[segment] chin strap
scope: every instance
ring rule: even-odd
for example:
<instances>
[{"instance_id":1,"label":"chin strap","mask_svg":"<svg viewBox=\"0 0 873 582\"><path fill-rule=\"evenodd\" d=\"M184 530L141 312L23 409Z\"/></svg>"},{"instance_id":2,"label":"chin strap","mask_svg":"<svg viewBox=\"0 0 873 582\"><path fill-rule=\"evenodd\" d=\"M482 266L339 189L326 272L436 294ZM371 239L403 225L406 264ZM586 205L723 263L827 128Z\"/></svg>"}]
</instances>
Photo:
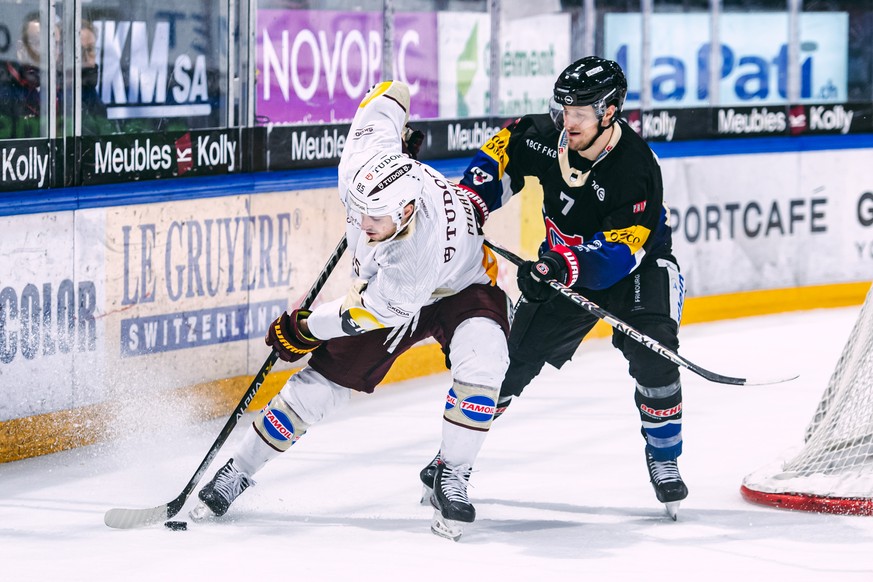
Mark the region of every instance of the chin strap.
<instances>
[{"instance_id":1,"label":"chin strap","mask_svg":"<svg viewBox=\"0 0 873 582\"><path fill-rule=\"evenodd\" d=\"M590 148L603 134L606 130L613 126L615 122L614 117L613 120L609 125L605 127L598 123L598 131L595 137L591 141L586 149Z\"/></svg>"},{"instance_id":2,"label":"chin strap","mask_svg":"<svg viewBox=\"0 0 873 582\"><path fill-rule=\"evenodd\" d=\"M572 166L570 162L570 150L568 146L568 134L565 128L561 133L559 138L558 157L558 161L562 176L566 184L571 187L580 187L584 185L591 170L591 165L584 169Z\"/></svg>"},{"instance_id":3,"label":"chin strap","mask_svg":"<svg viewBox=\"0 0 873 582\"><path fill-rule=\"evenodd\" d=\"M399 221L395 221L396 229L392 235L383 241L378 241L374 244L379 244L389 242L399 237L402 238L412 231L415 215L418 213L419 203L415 203L413 212L405 223L400 223Z\"/></svg>"},{"instance_id":4,"label":"chin strap","mask_svg":"<svg viewBox=\"0 0 873 582\"><path fill-rule=\"evenodd\" d=\"M580 187L584 185L592 167L610 152L618 142L622 133L621 126L613 122L608 126L599 128L597 135L583 152L589 148L608 128L613 127L613 133L603 150L593 162L577 153L579 160L584 163L584 168L571 165L568 143L568 137L566 129L561 132L558 143L558 159L563 179L569 187Z\"/></svg>"}]
</instances>

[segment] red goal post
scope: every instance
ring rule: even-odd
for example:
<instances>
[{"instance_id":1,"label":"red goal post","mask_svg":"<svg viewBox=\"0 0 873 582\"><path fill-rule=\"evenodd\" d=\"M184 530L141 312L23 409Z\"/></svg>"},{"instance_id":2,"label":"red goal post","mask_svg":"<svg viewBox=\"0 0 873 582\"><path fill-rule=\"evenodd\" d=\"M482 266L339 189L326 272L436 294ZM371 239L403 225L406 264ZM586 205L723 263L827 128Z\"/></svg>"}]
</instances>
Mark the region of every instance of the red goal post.
<instances>
[{"instance_id":1,"label":"red goal post","mask_svg":"<svg viewBox=\"0 0 873 582\"><path fill-rule=\"evenodd\" d=\"M785 509L840 514L873 515L873 289L868 294L850 335L811 422L806 430L802 449L793 458L764 467L746 476L741 487L741 494L748 501Z\"/></svg>"}]
</instances>

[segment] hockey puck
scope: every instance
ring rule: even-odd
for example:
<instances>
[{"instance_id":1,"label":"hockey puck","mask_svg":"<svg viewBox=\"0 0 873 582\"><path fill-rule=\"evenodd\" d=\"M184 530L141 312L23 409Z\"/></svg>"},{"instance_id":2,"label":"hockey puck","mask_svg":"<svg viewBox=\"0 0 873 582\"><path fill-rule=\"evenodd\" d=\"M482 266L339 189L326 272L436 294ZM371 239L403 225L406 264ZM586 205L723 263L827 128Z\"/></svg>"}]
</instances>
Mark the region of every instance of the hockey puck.
<instances>
[{"instance_id":1,"label":"hockey puck","mask_svg":"<svg viewBox=\"0 0 873 582\"><path fill-rule=\"evenodd\" d=\"M164 523L164 526L171 530L176 531L187 531L187 521L168 521Z\"/></svg>"}]
</instances>

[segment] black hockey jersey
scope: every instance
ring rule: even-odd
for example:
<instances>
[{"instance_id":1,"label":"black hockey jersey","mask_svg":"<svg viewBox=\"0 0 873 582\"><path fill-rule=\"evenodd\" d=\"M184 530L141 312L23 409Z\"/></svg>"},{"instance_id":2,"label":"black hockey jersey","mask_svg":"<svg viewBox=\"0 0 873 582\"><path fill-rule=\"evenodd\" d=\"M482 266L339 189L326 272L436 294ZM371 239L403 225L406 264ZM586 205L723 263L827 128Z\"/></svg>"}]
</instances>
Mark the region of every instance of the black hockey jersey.
<instances>
[{"instance_id":1,"label":"black hockey jersey","mask_svg":"<svg viewBox=\"0 0 873 582\"><path fill-rule=\"evenodd\" d=\"M461 184L476 191L492 212L523 188L526 175L538 178L544 191L543 212L546 234L540 253L550 249L562 254L568 263L569 285L592 289L607 289L633 271L644 261L672 257L669 214L663 202L663 183L657 159L647 143L622 121L616 122L616 131L601 156L593 163L566 147L566 134L557 130L548 113L522 117L500 131L483 145L465 172Z\"/></svg>"}]
</instances>

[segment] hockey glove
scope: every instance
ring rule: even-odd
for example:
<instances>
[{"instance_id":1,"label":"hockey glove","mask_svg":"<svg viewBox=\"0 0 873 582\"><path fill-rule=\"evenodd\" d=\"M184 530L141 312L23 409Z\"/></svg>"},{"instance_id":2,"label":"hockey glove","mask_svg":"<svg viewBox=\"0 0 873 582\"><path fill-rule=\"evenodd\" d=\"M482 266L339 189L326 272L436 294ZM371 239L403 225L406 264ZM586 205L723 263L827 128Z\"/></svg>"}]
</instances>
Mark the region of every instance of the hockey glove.
<instances>
[{"instance_id":1,"label":"hockey glove","mask_svg":"<svg viewBox=\"0 0 873 582\"><path fill-rule=\"evenodd\" d=\"M402 152L411 158L417 160L424 138L423 132L411 128L407 126L403 128L402 141Z\"/></svg>"},{"instance_id":2,"label":"hockey glove","mask_svg":"<svg viewBox=\"0 0 873 582\"><path fill-rule=\"evenodd\" d=\"M287 362L293 362L299 360L308 353L319 347L323 342L304 334L300 328L300 322L308 317L311 312L303 310L295 310L289 315L286 311L269 326L265 339L265 343L276 351L281 359Z\"/></svg>"},{"instance_id":3,"label":"hockey glove","mask_svg":"<svg viewBox=\"0 0 873 582\"><path fill-rule=\"evenodd\" d=\"M558 291L549 286L547 281L554 280L565 284L567 280L567 268L563 257L558 253L551 251L547 251L536 262L526 261L519 266L517 277L517 283L520 291L528 301L536 303L548 301L557 295Z\"/></svg>"}]
</instances>

